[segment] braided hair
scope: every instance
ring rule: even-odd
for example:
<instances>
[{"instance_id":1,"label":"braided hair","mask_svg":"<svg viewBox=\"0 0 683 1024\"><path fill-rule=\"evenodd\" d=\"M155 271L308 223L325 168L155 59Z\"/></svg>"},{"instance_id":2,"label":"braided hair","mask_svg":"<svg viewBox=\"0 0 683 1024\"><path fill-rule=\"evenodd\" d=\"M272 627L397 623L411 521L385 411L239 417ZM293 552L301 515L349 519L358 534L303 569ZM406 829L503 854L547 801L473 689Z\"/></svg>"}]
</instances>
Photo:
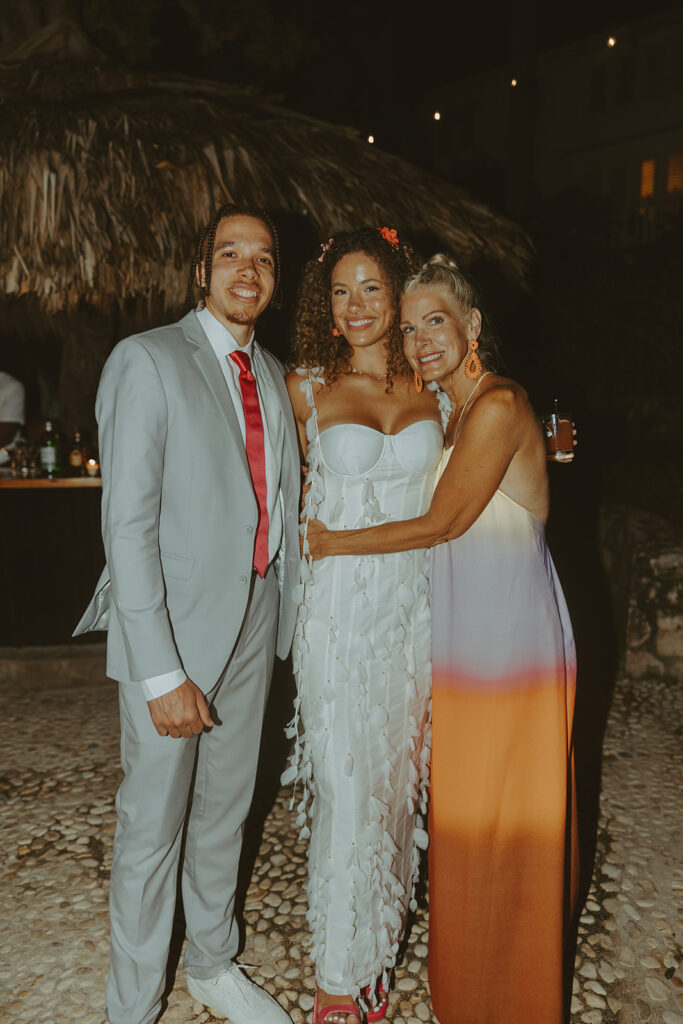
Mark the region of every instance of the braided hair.
<instances>
[{"instance_id":1,"label":"braided hair","mask_svg":"<svg viewBox=\"0 0 683 1024\"><path fill-rule=\"evenodd\" d=\"M261 208L247 204L227 203L218 208L198 236L189 275L186 297L188 308L204 308L210 290L215 238L219 225L223 219L235 216L244 216L251 217L263 223L269 231L273 240L274 286L272 305L277 307L279 303L280 267L280 248L278 232L270 216ZM204 285L197 283L197 270L203 266L204 270Z\"/></svg>"},{"instance_id":2,"label":"braided hair","mask_svg":"<svg viewBox=\"0 0 683 1024\"><path fill-rule=\"evenodd\" d=\"M394 241L389 241L386 234L389 229L367 228L340 233L323 246L323 255L311 260L305 265L296 301L291 349L291 364L300 367L320 367L328 384L334 382L340 374L351 371L351 348L343 335L336 337L331 334L334 326L331 299L331 281L335 267L344 256L354 253L363 253L375 261L383 274L392 295L394 314L386 339L388 352L386 376L387 390L391 389L394 377L404 375L408 370L403 351L403 340L399 328L398 304L405 279L417 272L421 261L414 249L408 244L399 240L394 231Z\"/></svg>"}]
</instances>

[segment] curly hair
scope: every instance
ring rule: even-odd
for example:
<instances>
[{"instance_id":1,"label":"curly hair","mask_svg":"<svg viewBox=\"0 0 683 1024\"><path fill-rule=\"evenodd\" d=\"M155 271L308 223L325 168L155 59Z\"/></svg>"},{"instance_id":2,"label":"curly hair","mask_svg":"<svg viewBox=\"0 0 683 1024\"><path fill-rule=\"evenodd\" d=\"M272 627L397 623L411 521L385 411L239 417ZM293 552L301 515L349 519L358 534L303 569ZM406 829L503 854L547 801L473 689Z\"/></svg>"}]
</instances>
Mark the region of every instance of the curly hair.
<instances>
[{"instance_id":1,"label":"curly hair","mask_svg":"<svg viewBox=\"0 0 683 1024\"><path fill-rule=\"evenodd\" d=\"M485 369L496 373L499 368L501 360L499 343L493 329L488 315L482 304L479 288L473 280L462 272L454 259L443 253L437 253L428 259L403 285L403 296L421 287L432 285L443 288L450 294L461 320L467 317L473 308L477 308L481 314L482 322L477 353Z\"/></svg>"},{"instance_id":2,"label":"curly hair","mask_svg":"<svg viewBox=\"0 0 683 1024\"><path fill-rule=\"evenodd\" d=\"M337 234L323 250L323 256L312 259L305 264L296 300L291 350L291 365L301 367L320 367L328 383L334 382L340 374L351 371L350 355L351 347L343 336L335 337L331 333L334 326L331 299L331 282L334 269L343 256L353 253L364 253L378 264L391 291L394 313L386 340L388 351L386 373L387 391L391 390L394 377L406 374L407 366L403 353L403 340L399 328L398 305L404 281L420 267L420 257L409 244L400 241L397 247L375 228L363 228L355 231Z\"/></svg>"},{"instance_id":3,"label":"curly hair","mask_svg":"<svg viewBox=\"0 0 683 1024\"><path fill-rule=\"evenodd\" d=\"M279 301L280 269L280 247L277 229L268 213L259 207L247 204L227 203L216 209L209 222L204 226L197 239L192 262L189 273L186 297L186 305L191 310L198 305L200 309L204 308L210 289L215 238L220 223L224 219L236 216L246 216L261 221L270 232L273 242L274 275L275 279L273 296L271 302L272 306L277 306ZM204 286L197 284L197 269L204 264Z\"/></svg>"}]
</instances>

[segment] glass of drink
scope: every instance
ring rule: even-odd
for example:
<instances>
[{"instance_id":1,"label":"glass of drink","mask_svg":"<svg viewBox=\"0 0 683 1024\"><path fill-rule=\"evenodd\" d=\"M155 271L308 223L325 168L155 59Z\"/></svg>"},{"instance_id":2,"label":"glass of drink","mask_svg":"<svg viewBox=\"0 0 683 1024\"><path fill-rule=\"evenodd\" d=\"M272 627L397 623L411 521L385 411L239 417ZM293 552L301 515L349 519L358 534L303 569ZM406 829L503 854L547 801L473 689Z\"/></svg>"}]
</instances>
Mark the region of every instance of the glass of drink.
<instances>
[{"instance_id":1,"label":"glass of drink","mask_svg":"<svg viewBox=\"0 0 683 1024\"><path fill-rule=\"evenodd\" d=\"M35 445L27 446L25 457L28 463L28 476L31 478L39 478L42 474L39 449Z\"/></svg>"},{"instance_id":2,"label":"glass of drink","mask_svg":"<svg viewBox=\"0 0 683 1024\"><path fill-rule=\"evenodd\" d=\"M29 457L29 444L23 440L19 440L11 453L13 457L12 462L13 475L17 477L24 478L29 477L30 458Z\"/></svg>"},{"instance_id":3,"label":"glass of drink","mask_svg":"<svg viewBox=\"0 0 683 1024\"><path fill-rule=\"evenodd\" d=\"M549 461L564 462L571 462L574 457L574 425L572 413L559 409L558 400L555 399L552 411L543 416L543 425L545 433L547 458Z\"/></svg>"}]
</instances>

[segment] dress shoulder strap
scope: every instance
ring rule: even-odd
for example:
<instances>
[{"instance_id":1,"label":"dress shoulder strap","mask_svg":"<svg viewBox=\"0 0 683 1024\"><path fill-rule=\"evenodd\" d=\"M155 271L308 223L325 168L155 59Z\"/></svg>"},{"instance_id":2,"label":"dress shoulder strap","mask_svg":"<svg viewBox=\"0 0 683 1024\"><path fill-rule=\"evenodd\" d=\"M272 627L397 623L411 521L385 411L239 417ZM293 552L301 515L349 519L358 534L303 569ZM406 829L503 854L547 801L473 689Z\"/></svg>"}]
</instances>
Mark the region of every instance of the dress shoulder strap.
<instances>
[{"instance_id":1,"label":"dress shoulder strap","mask_svg":"<svg viewBox=\"0 0 683 1024\"><path fill-rule=\"evenodd\" d=\"M315 383L326 384L320 367L298 367L295 372L301 377L300 388L306 399L307 404L312 411L306 422L306 431L308 446L317 441L318 435L318 410L315 401L315 390L313 386Z\"/></svg>"},{"instance_id":2,"label":"dress shoulder strap","mask_svg":"<svg viewBox=\"0 0 683 1024\"><path fill-rule=\"evenodd\" d=\"M441 415L442 428L445 435L452 410L452 405L448 396L439 386L436 382L430 382L427 386L429 390L435 391Z\"/></svg>"},{"instance_id":3,"label":"dress shoulder strap","mask_svg":"<svg viewBox=\"0 0 683 1024\"><path fill-rule=\"evenodd\" d=\"M318 410L315 400L314 384L326 384L320 367L310 368L297 368L296 373L301 376L300 388L311 411L306 421L307 455L308 472L306 477L301 518L304 524L317 517L317 511L324 495L324 489L321 472L320 442L318 424ZM304 554L308 554L305 538L306 534L304 525Z\"/></svg>"}]
</instances>

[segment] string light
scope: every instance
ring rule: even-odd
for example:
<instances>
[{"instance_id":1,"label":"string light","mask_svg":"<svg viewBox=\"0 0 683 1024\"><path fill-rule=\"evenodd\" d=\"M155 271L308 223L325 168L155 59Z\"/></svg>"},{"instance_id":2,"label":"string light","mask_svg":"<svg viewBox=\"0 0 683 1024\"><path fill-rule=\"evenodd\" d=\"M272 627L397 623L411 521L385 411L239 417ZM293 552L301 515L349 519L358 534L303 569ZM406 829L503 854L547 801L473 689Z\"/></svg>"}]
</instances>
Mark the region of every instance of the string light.
<instances>
[{"instance_id":1,"label":"string light","mask_svg":"<svg viewBox=\"0 0 683 1024\"><path fill-rule=\"evenodd\" d=\"M607 46L611 48L615 46L616 44L616 38L612 36L610 36L607 40Z\"/></svg>"},{"instance_id":2,"label":"string light","mask_svg":"<svg viewBox=\"0 0 683 1024\"><path fill-rule=\"evenodd\" d=\"M438 110L434 112L433 117L434 121L439 121L441 118L441 114Z\"/></svg>"},{"instance_id":3,"label":"string light","mask_svg":"<svg viewBox=\"0 0 683 1024\"><path fill-rule=\"evenodd\" d=\"M375 140L374 137L374 135L368 135L367 139L368 143L373 144Z\"/></svg>"},{"instance_id":4,"label":"string light","mask_svg":"<svg viewBox=\"0 0 683 1024\"><path fill-rule=\"evenodd\" d=\"M516 78L512 78L510 83L512 87L516 87L518 83L517 79Z\"/></svg>"}]
</instances>

